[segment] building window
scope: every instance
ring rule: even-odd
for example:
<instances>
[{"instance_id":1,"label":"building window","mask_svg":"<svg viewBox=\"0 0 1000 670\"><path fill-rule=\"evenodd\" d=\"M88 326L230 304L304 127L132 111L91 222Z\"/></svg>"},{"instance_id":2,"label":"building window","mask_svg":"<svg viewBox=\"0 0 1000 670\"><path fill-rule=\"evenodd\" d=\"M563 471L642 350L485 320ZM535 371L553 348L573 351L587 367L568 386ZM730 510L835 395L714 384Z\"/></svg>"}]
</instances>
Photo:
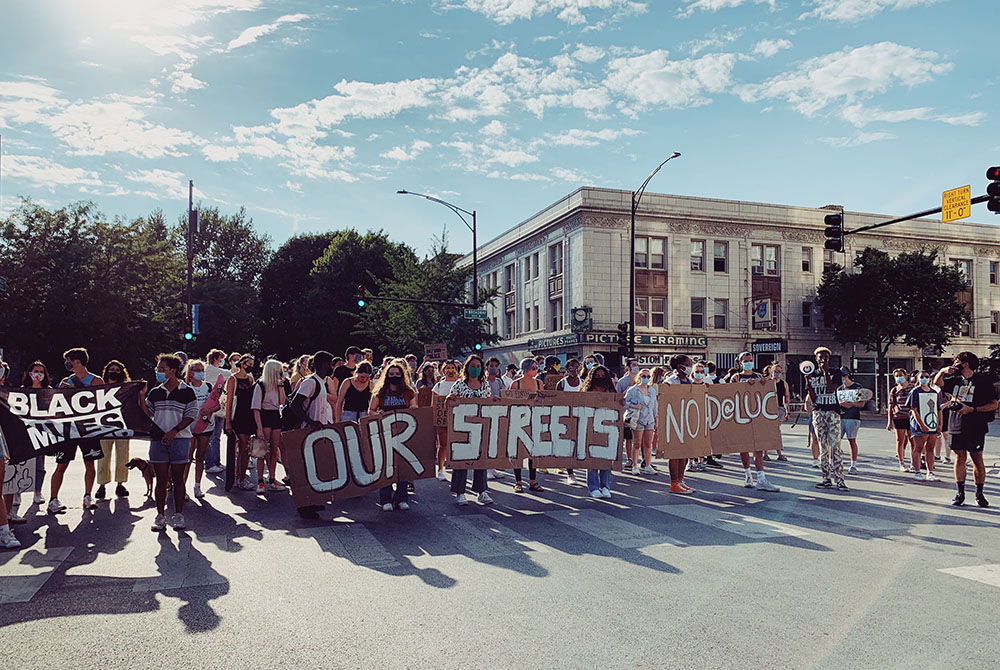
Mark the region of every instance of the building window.
<instances>
[{"instance_id":1,"label":"building window","mask_svg":"<svg viewBox=\"0 0 1000 670\"><path fill-rule=\"evenodd\" d=\"M533 270L532 277L537 279L540 275L540 252L536 252L533 256Z\"/></svg>"},{"instance_id":2,"label":"building window","mask_svg":"<svg viewBox=\"0 0 1000 670\"><path fill-rule=\"evenodd\" d=\"M691 245L691 255L690 266L691 270L700 272L705 270L704 269L705 242L702 240L692 240Z\"/></svg>"},{"instance_id":3,"label":"building window","mask_svg":"<svg viewBox=\"0 0 1000 670\"><path fill-rule=\"evenodd\" d=\"M1000 334L1000 311L992 311L990 321L990 330L991 334Z\"/></svg>"},{"instance_id":4,"label":"building window","mask_svg":"<svg viewBox=\"0 0 1000 670\"><path fill-rule=\"evenodd\" d=\"M728 299L716 299L714 302L714 328L717 329L723 330L727 329L728 303Z\"/></svg>"},{"instance_id":5,"label":"building window","mask_svg":"<svg viewBox=\"0 0 1000 670\"><path fill-rule=\"evenodd\" d=\"M751 246L751 268L753 274L764 274L776 276L780 274L779 253L779 247L774 245L765 245L755 244Z\"/></svg>"},{"instance_id":6,"label":"building window","mask_svg":"<svg viewBox=\"0 0 1000 670\"><path fill-rule=\"evenodd\" d=\"M728 242L715 242L713 246L714 247L713 270L718 273L728 273Z\"/></svg>"},{"instance_id":7,"label":"building window","mask_svg":"<svg viewBox=\"0 0 1000 670\"><path fill-rule=\"evenodd\" d=\"M802 328L812 328L812 320L813 302L802 302Z\"/></svg>"},{"instance_id":8,"label":"building window","mask_svg":"<svg viewBox=\"0 0 1000 670\"><path fill-rule=\"evenodd\" d=\"M550 265L549 270L550 276L555 276L563 274L563 247L562 242L549 247L549 259Z\"/></svg>"},{"instance_id":9,"label":"building window","mask_svg":"<svg viewBox=\"0 0 1000 670\"><path fill-rule=\"evenodd\" d=\"M802 247L802 272L812 272L812 249L809 247Z\"/></svg>"},{"instance_id":10,"label":"building window","mask_svg":"<svg viewBox=\"0 0 1000 670\"><path fill-rule=\"evenodd\" d=\"M563 329L563 301L560 299L549 302L551 317L550 321L551 325L551 331L559 331Z\"/></svg>"},{"instance_id":11,"label":"building window","mask_svg":"<svg viewBox=\"0 0 1000 670\"><path fill-rule=\"evenodd\" d=\"M637 296L635 299L635 324L636 328L643 327L647 327L648 323L648 297L641 297Z\"/></svg>"},{"instance_id":12,"label":"building window","mask_svg":"<svg viewBox=\"0 0 1000 670\"><path fill-rule=\"evenodd\" d=\"M530 307L526 306L524 309L524 315L523 332L531 332L531 312Z\"/></svg>"},{"instance_id":13,"label":"building window","mask_svg":"<svg viewBox=\"0 0 1000 670\"><path fill-rule=\"evenodd\" d=\"M704 320L705 314L705 298L691 298L691 328L698 329L702 329L706 326Z\"/></svg>"},{"instance_id":14,"label":"building window","mask_svg":"<svg viewBox=\"0 0 1000 670\"><path fill-rule=\"evenodd\" d=\"M772 318L771 329L778 331L780 330L780 301L776 300L771 300Z\"/></svg>"},{"instance_id":15,"label":"building window","mask_svg":"<svg viewBox=\"0 0 1000 670\"><path fill-rule=\"evenodd\" d=\"M504 293L510 293L514 292L515 278L515 266L511 264L504 267Z\"/></svg>"},{"instance_id":16,"label":"building window","mask_svg":"<svg viewBox=\"0 0 1000 670\"><path fill-rule=\"evenodd\" d=\"M650 303L649 323L654 328L665 328L666 324L665 311L666 299L661 297L649 297Z\"/></svg>"},{"instance_id":17,"label":"building window","mask_svg":"<svg viewBox=\"0 0 1000 670\"><path fill-rule=\"evenodd\" d=\"M824 273L831 269L831 268L835 262L834 254L834 250L824 249L823 269Z\"/></svg>"},{"instance_id":18,"label":"building window","mask_svg":"<svg viewBox=\"0 0 1000 670\"><path fill-rule=\"evenodd\" d=\"M504 317L505 329L505 337L508 339L513 339L514 335L514 330L515 312L507 312Z\"/></svg>"},{"instance_id":19,"label":"building window","mask_svg":"<svg viewBox=\"0 0 1000 670\"><path fill-rule=\"evenodd\" d=\"M646 268L648 264L648 242L647 238L641 237L637 237L635 241L635 250L634 263L635 267Z\"/></svg>"},{"instance_id":20,"label":"building window","mask_svg":"<svg viewBox=\"0 0 1000 670\"><path fill-rule=\"evenodd\" d=\"M650 238L649 243L649 249L650 269L665 269L665 240L662 238Z\"/></svg>"},{"instance_id":21,"label":"building window","mask_svg":"<svg viewBox=\"0 0 1000 670\"><path fill-rule=\"evenodd\" d=\"M952 259L953 264L961 271L968 286L972 287L973 281L973 265L971 260L961 259Z\"/></svg>"},{"instance_id":22,"label":"building window","mask_svg":"<svg viewBox=\"0 0 1000 670\"><path fill-rule=\"evenodd\" d=\"M993 285L998 284L998 275L1000 275L1000 262L995 261L991 261L989 264L989 283Z\"/></svg>"},{"instance_id":23,"label":"building window","mask_svg":"<svg viewBox=\"0 0 1000 670\"><path fill-rule=\"evenodd\" d=\"M524 259L522 265L522 276L524 284L529 284L531 277L531 271L530 256Z\"/></svg>"},{"instance_id":24,"label":"building window","mask_svg":"<svg viewBox=\"0 0 1000 670\"><path fill-rule=\"evenodd\" d=\"M534 304L533 309L533 330L536 331L540 330L540 321L539 306Z\"/></svg>"}]
</instances>

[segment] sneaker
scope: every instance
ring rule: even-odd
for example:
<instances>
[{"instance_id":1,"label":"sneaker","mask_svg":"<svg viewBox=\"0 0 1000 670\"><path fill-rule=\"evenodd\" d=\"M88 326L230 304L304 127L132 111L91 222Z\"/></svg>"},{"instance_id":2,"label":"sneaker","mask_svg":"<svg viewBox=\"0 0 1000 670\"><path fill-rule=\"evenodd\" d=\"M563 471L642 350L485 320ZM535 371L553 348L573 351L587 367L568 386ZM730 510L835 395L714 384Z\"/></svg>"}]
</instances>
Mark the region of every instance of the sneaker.
<instances>
[{"instance_id":1,"label":"sneaker","mask_svg":"<svg viewBox=\"0 0 1000 670\"><path fill-rule=\"evenodd\" d=\"M93 501L91 494L84 494L82 505L84 509L92 509L96 507L96 505Z\"/></svg>"},{"instance_id":2,"label":"sneaker","mask_svg":"<svg viewBox=\"0 0 1000 670\"><path fill-rule=\"evenodd\" d=\"M128 497L129 493L128 489L122 483L118 483L116 487L115 494L118 497Z\"/></svg>"},{"instance_id":3,"label":"sneaker","mask_svg":"<svg viewBox=\"0 0 1000 670\"><path fill-rule=\"evenodd\" d=\"M151 529L155 532L159 532L164 530L166 526L166 520L164 515L158 513L155 517Z\"/></svg>"},{"instance_id":4,"label":"sneaker","mask_svg":"<svg viewBox=\"0 0 1000 670\"><path fill-rule=\"evenodd\" d=\"M925 481L932 482L942 481L932 472L928 472L925 477Z\"/></svg>"},{"instance_id":5,"label":"sneaker","mask_svg":"<svg viewBox=\"0 0 1000 670\"><path fill-rule=\"evenodd\" d=\"M33 504L37 505L41 505L45 503L45 499L43 495L39 493L35 493L33 497Z\"/></svg>"},{"instance_id":6,"label":"sneaker","mask_svg":"<svg viewBox=\"0 0 1000 670\"><path fill-rule=\"evenodd\" d=\"M11 524L23 524L27 523L27 519L23 516L19 515L15 512L8 512L8 522Z\"/></svg>"},{"instance_id":7,"label":"sneaker","mask_svg":"<svg viewBox=\"0 0 1000 670\"><path fill-rule=\"evenodd\" d=\"M225 471L225 466L220 464L208 468L204 471L210 474L217 474L221 473Z\"/></svg>"},{"instance_id":8,"label":"sneaker","mask_svg":"<svg viewBox=\"0 0 1000 670\"><path fill-rule=\"evenodd\" d=\"M686 493L691 494L695 492L694 488L686 484L686 483L683 479L679 481L681 488L685 489Z\"/></svg>"},{"instance_id":9,"label":"sneaker","mask_svg":"<svg viewBox=\"0 0 1000 670\"><path fill-rule=\"evenodd\" d=\"M61 504L58 498L52 498L46 508L49 514L57 514L64 511L67 507L65 505Z\"/></svg>"},{"instance_id":10,"label":"sneaker","mask_svg":"<svg viewBox=\"0 0 1000 670\"><path fill-rule=\"evenodd\" d=\"M951 504L954 506L960 506L964 505L965 499L964 493L960 492L955 495Z\"/></svg>"},{"instance_id":11,"label":"sneaker","mask_svg":"<svg viewBox=\"0 0 1000 670\"><path fill-rule=\"evenodd\" d=\"M845 481L844 480L840 480L837 484L837 489L841 491L848 491L850 490Z\"/></svg>"},{"instance_id":12,"label":"sneaker","mask_svg":"<svg viewBox=\"0 0 1000 670\"><path fill-rule=\"evenodd\" d=\"M717 468L715 469L721 469L724 467L722 463L718 462L713 456L707 456L704 463L707 467Z\"/></svg>"},{"instance_id":13,"label":"sneaker","mask_svg":"<svg viewBox=\"0 0 1000 670\"><path fill-rule=\"evenodd\" d=\"M494 480L497 478L495 473L496 471L492 469L488 469L486 475L487 480Z\"/></svg>"},{"instance_id":14,"label":"sneaker","mask_svg":"<svg viewBox=\"0 0 1000 670\"><path fill-rule=\"evenodd\" d=\"M271 480L267 485L267 491L285 491L286 487L281 483L275 480Z\"/></svg>"},{"instance_id":15,"label":"sneaker","mask_svg":"<svg viewBox=\"0 0 1000 670\"><path fill-rule=\"evenodd\" d=\"M403 501L398 504L398 509L402 511L408 511L410 510L410 506L408 502Z\"/></svg>"},{"instance_id":16,"label":"sneaker","mask_svg":"<svg viewBox=\"0 0 1000 670\"><path fill-rule=\"evenodd\" d=\"M977 494L976 499L977 503L980 507L985 508L989 507L989 503L983 494Z\"/></svg>"},{"instance_id":17,"label":"sneaker","mask_svg":"<svg viewBox=\"0 0 1000 670\"><path fill-rule=\"evenodd\" d=\"M951 464L952 462L951 458L946 456L943 462L947 464Z\"/></svg>"},{"instance_id":18,"label":"sneaker","mask_svg":"<svg viewBox=\"0 0 1000 670\"><path fill-rule=\"evenodd\" d=\"M566 486L578 486L579 484L574 474L567 474L565 481Z\"/></svg>"},{"instance_id":19,"label":"sneaker","mask_svg":"<svg viewBox=\"0 0 1000 670\"><path fill-rule=\"evenodd\" d=\"M201 488L200 484L195 483L193 489L193 493L196 498L203 498L205 495Z\"/></svg>"},{"instance_id":20,"label":"sneaker","mask_svg":"<svg viewBox=\"0 0 1000 670\"><path fill-rule=\"evenodd\" d=\"M824 489L833 487L833 483L828 479L824 479L816 484L814 488L824 488Z\"/></svg>"},{"instance_id":21,"label":"sneaker","mask_svg":"<svg viewBox=\"0 0 1000 670\"><path fill-rule=\"evenodd\" d=\"M669 491L676 494L687 495L693 492L690 488L684 486L679 482L672 482L669 487Z\"/></svg>"},{"instance_id":22,"label":"sneaker","mask_svg":"<svg viewBox=\"0 0 1000 670\"><path fill-rule=\"evenodd\" d=\"M21 547L21 544L9 529L0 533L0 548L9 549L16 549Z\"/></svg>"},{"instance_id":23,"label":"sneaker","mask_svg":"<svg viewBox=\"0 0 1000 670\"><path fill-rule=\"evenodd\" d=\"M493 499L489 496L488 492L484 491L478 494L478 502L483 505L489 505L494 503Z\"/></svg>"},{"instance_id":24,"label":"sneaker","mask_svg":"<svg viewBox=\"0 0 1000 670\"><path fill-rule=\"evenodd\" d=\"M460 506L464 506L468 505L468 500L465 494L458 494L456 497L456 505Z\"/></svg>"},{"instance_id":25,"label":"sneaker","mask_svg":"<svg viewBox=\"0 0 1000 670\"><path fill-rule=\"evenodd\" d=\"M437 471L436 478L441 481L445 481L447 480L447 476L444 470L442 469Z\"/></svg>"},{"instance_id":26,"label":"sneaker","mask_svg":"<svg viewBox=\"0 0 1000 670\"><path fill-rule=\"evenodd\" d=\"M641 470L641 474L646 475L657 475L658 471L654 467L650 465L645 465Z\"/></svg>"},{"instance_id":27,"label":"sneaker","mask_svg":"<svg viewBox=\"0 0 1000 670\"><path fill-rule=\"evenodd\" d=\"M922 471L917 471L914 476L914 480L917 481L925 481L925 476Z\"/></svg>"},{"instance_id":28,"label":"sneaker","mask_svg":"<svg viewBox=\"0 0 1000 670\"><path fill-rule=\"evenodd\" d=\"M186 527L185 524L185 520L182 513L176 513L171 516L170 523L171 527L175 530L182 530Z\"/></svg>"},{"instance_id":29,"label":"sneaker","mask_svg":"<svg viewBox=\"0 0 1000 670\"><path fill-rule=\"evenodd\" d=\"M633 462L629 458L625 458L623 461L623 470L625 470L629 469L633 466Z\"/></svg>"},{"instance_id":30,"label":"sneaker","mask_svg":"<svg viewBox=\"0 0 1000 670\"><path fill-rule=\"evenodd\" d=\"M787 456L782 455L784 454L779 454L776 460L782 462L787 462L788 460Z\"/></svg>"},{"instance_id":31,"label":"sneaker","mask_svg":"<svg viewBox=\"0 0 1000 670\"><path fill-rule=\"evenodd\" d=\"M488 471L492 473L494 479L501 479L505 477L506 475L504 471L502 470L493 469L493 470Z\"/></svg>"},{"instance_id":32,"label":"sneaker","mask_svg":"<svg viewBox=\"0 0 1000 670\"><path fill-rule=\"evenodd\" d=\"M772 460L767 452L765 452L763 459L765 461L770 461Z\"/></svg>"},{"instance_id":33,"label":"sneaker","mask_svg":"<svg viewBox=\"0 0 1000 670\"><path fill-rule=\"evenodd\" d=\"M105 485L101 484L98 488L94 497L99 501L105 500L106 496L106 490Z\"/></svg>"},{"instance_id":34,"label":"sneaker","mask_svg":"<svg viewBox=\"0 0 1000 670\"><path fill-rule=\"evenodd\" d=\"M818 459L814 459L813 462L812 467L818 469L820 468L820 465Z\"/></svg>"},{"instance_id":35,"label":"sneaker","mask_svg":"<svg viewBox=\"0 0 1000 670\"><path fill-rule=\"evenodd\" d=\"M779 492L780 488L771 484L766 478L762 481L758 481L756 489L758 490L769 492Z\"/></svg>"},{"instance_id":36,"label":"sneaker","mask_svg":"<svg viewBox=\"0 0 1000 670\"><path fill-rule=\"evenodd\" d=\"M603 491L601 489L591 490L590 493L591 497L596 499L600 499L604 497Z\"/></svg>"},{"instance_id":37,"label":"sneaker","mask_svg":"<svg viewBox=\"0 0 1000 670\"><path fill-rule=\"evenodd\" d=\"M394 508L392 503L388 502L381 505L381 508L383 512L392 512Z\"/></svg>"},{"instance_id":38,"label":"sneaker","mask_svg":"<svg viewBox=\"0 0 1000 670\"><path fill-rule=\"evenodd\" d=\"M538 467L537 472L545 474L549 474L549 470L546 468L539 468Z\"/></svg>"},{"instance_id":39,"label":"sneaker","mask_svg":"<svg viewBox=\"0 0 1000 670\"><path fill-rule=\"evenodd\" d=\"M752 473L746 473L745 476L744 488L756 488L756 482L754 477Z\"/></svg>"},{"instance_id":40,"label":"sneaker","mask_svg":"<svg viewBox=\"0 0 1000 670\"><path fill-rule=\"evenodd\" d=\"M605 487L600 489L601 493L602 493L604 498L611 498L611 492L609 488Z\"/></svg>"},{"instance_id":41,"label":"sneaker","mask_svg":"<svg viewBox=\"0 0 1000 670\"><path fill-rule=\"evenodd\" d=\"M258 493L262 493L266 492L266 484L262 481L258 481L257 485L256 486L256 492Z\"/></svg>"},{"instance_id":42,"label":"sneaker","mask_svg":"<svg viewBox=\"0 0 1000 670\"><path fill-rule=\"evenodd\" d=\"M858 473L858 471L856 465L852 463L848 470L848 474L849 474L853 475Z\"/></svg>"},{"instance_id":43,"label":"sneaker","mask_svg":"<svg viewBox=\"0 0 1000 670\"><path fill-rule=\"evenodd\" d=\"M912 472L912 470L910 466L904 463L900 462L899 465L899 471L907 473Z\"/></svg>"},{"instance_id":44,"label":"sneaker","mask_svg":"<svg viewBox=\"0 0 1000 670\"><path fill-rule=\"evenodd\" d=\"M631 474L636 476L641 474L641 468L637 465L633 464L630 471Z\"/></svg>"},{"instance_id":45,"label":"sneaker","mask_svg":"<svg viewBox=\"0 0 1000 670\"><path fill-rule=\"evenodd\" d=\"M241 480L237 487L241 490L254 490L256 487L248 477Z\"/></svg>"}]
</instances>

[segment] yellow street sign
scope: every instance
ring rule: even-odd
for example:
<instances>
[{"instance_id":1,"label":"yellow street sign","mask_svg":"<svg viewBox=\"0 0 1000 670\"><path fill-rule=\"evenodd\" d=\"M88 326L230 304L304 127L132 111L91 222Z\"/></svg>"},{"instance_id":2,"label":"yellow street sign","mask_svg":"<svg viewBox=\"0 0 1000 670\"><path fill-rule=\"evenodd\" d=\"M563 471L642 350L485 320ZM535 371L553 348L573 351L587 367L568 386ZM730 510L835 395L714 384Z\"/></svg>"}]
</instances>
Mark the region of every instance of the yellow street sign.
<instances>
[{"instance_id":1,"label":"yellow street sign","mask_svg":"<svg viewBox=\"0 0 1000 670\"><path fill-rule=\"evenodd\" d=\"M970 185L964 186L944 191L942 197L942 222L949 222L964 218L968 218L971 214L971 192Z\"/></svg>"}]
</instances>

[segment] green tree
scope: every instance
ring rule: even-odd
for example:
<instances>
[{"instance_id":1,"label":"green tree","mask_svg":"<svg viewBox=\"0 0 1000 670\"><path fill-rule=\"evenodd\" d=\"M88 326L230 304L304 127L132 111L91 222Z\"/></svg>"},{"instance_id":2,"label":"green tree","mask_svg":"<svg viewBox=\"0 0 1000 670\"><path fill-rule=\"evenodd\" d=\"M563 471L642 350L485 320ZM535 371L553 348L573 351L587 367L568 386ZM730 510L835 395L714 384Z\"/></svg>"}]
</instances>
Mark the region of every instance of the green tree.
<instances>
[{"instance_id":1,"label":"green tree","mask_svg":"<svg viewBox=\"0 0 1000 670\"><path fill-rule=\"evenodd\" d=\"M476 343L491 344L499 339L496 335L487 333L481 321L464 319L462 307L426 305L384 301L371 301L361 312L356 333L373 344L378 351L396 355L411 353L421 355L425 344L443 342L448 346L449 354L456 357L473 350ZM467 302L469 297L466 286L471 275L471 267L459 268L455 265L460 256L448 252L446 234L433 240L430 256L421 261L411 257L395 261L392 277L378 282L378 294L398 298L439 301L454 304ZM498 294L498 289L480 291L480 304L491 304Z\"/></svg>"},{"instance_id":2,"label":"green tree","mask_svg":"<svg viewBox=\"0 0 1000 670\"><path fill-rule=\"evenodd\" d=\"M836 340L843 344L854 342L865 346L876 354L878 379L883 379L888 348L897 343L920 348L932 346L944 347L970 315L957 296L968 287L959 268L939 264L937 250L921 250L903 253L893 258L881 250L867 248L859 254L856 263L857 271L850 273L835 265L826 272L818 289L817 303L823 311L825 319L832 324Z\"/></svg>"}]
</instances>

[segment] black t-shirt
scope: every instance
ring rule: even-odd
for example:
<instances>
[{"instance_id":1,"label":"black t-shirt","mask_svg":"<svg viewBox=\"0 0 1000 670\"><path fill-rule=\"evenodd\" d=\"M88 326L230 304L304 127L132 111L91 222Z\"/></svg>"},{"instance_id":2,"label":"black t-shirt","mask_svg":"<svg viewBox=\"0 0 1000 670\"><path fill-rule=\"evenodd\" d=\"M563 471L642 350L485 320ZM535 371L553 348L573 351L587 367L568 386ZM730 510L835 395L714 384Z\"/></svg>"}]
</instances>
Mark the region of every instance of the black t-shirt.
<instances>
[{"instance_id":1,"label":"black t-shirt","mask_svg":"<svg viewBox=\"0 0 1000 670\"><path fill-rule=\"evenodd\" d=\"M346 365L342 365L333 370L333 375L337 382L336 387L338 392L342 385L343 381L353 376L356 368L351 368Z\"/></svg>"},{"instance_id":2,"label":"black t-shirt","mask_svg":"<svg viewBox=\"0 0 1000 670\"><path fill-rule=\"evenodd\" d=\"M814 372L806 377L813 404L813 410L834 411L840 413L841 408L837 400L836 393L837 388L842 385L842 378L839 370L831 370L826 374L818 367Z\"/></svg>"},{"instance_id":3,"label":"black t-shirt","mask_svg":"<svg viewBox=\"0 0 1000 670\"><path fill-rule=\"evenodd\" d=\"M960 375L949 376L943 379L942 386L943 392L952 395L953 399L966 405L977 407L988 404L997 399L996 390L989 376L983 373L975 373L968 380ZM972 434L985 433L988 429L987 413L977 411L971 414L962 415L957 412L963 406L956 404L949 409L950 413L948 429L949 434Z\"/></svg>"},{"instance_id":4,"label":"black t-shirt","mask_svg":"<svg viewBox=\"0 0 1000 670\"><path fill-rule=\"evenodd\" d=\"M775 388L777 395L777 403L779 407L785 407L785 382L781 379L777 379Z\"/></svg>"}]
</instances>

